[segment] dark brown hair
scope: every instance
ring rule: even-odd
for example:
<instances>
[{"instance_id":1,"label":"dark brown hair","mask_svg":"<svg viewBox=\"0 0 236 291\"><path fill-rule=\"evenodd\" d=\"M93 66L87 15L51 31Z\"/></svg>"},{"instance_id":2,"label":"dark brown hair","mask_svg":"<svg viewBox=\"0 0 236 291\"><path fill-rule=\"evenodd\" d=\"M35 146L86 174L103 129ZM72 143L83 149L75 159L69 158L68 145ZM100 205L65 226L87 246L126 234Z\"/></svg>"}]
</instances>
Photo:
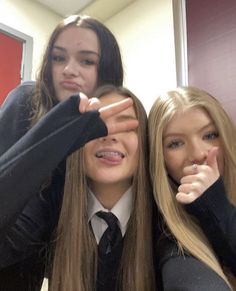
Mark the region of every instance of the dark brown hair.
<instances>
[{"instance_id":1,"label":"dark brown hair","mask_svg":"<svg viewBox=\"0 0 236 291\"><path fill-rule=\"evenodd\" d=\"M106 84L112 84L116 86L121 86L123 83L123 69L120 51L118 44L113 34L107 27L97 20L88 16L73 15L60 22L54 30L51 35L45 52L43 58L36 83L35 93L32 100L32 125L36 123L42 116L48 112L57 101L53 84L52 75L52 64L51 55L54 44L58 37L64 30L70 26L75 26L90 29L97 35L99 42L101 54L98 69L98 82L97 87Z\"/></svg>"}]
</instances>

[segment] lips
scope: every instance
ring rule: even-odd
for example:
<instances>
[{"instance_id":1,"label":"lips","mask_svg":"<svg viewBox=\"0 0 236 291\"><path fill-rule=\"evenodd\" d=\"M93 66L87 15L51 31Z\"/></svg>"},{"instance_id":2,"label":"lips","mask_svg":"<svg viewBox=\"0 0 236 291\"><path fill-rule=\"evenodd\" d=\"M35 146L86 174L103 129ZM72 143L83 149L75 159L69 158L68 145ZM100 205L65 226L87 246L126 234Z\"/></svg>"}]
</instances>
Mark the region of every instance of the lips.
<instances>
[{"instance_id":1,"label":"lips","mask_svg":"<svg viewBox=\"0 0 236 291\"><path fill-rule=\"evenodd\" d=\"M61 85L64 89L73 90L79 91L80 87L76 82L70 81L64 81L60 83Z\"/></svg>"}]
</instances>

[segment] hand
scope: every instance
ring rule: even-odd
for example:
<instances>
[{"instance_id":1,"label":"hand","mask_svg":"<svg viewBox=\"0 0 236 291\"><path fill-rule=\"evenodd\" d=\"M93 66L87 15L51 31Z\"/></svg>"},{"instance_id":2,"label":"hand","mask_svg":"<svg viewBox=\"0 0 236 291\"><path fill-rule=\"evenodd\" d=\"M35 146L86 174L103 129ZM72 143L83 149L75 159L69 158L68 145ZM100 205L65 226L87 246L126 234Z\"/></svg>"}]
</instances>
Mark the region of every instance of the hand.
<instances>
[{"instance_id":1,"label":"hand","mask_svg":"<svg viewBox=\"0 0 236 291\"><path fill-rule=\"evenodd\" d=\"M109 118L119 113L133 105L133 100L130 98L125 98L124 100L117 102L111 104L103 107L101 107L101 103L98 98L92 97L94 98L89 98L88 99L86 95L80 93L80 98L79 111L82 113L92 110L96 110L97 108L100 113L100 116L106 125L108 130L108 134L112 134L133 130L138 127L138 120L129 120L114 122L114 120L109 120Z\"/></svg>"},{"instance_id":2,"label":"hand","mask_svg":"<svg viewBox=\"0 0 236 291\"><path fill-rule=\"evenodd\" d=\"M99 109L101 107L101 103L98 98L95 97L89 98L84 94L83 93L79 93L80 98L79 109L80 113L84 113L88 111Z\"/></svg>"},{"instance_id":3,"label":"hand","mask_svg":"<svg viewBox=\"0 0 236 291\"><path fill-rule=\"evenodd\" d=\"M188 204L193 202L199 197L218 179L220 175L218 167L217 159L218 147L213 147L209 152L206 159L206 163L201 165L193 165L185 167L183 171L185 175L180 181L181 185L179 186L177 195L176 196L177 201L184 204Z\"/></svg>"}]
</instances>

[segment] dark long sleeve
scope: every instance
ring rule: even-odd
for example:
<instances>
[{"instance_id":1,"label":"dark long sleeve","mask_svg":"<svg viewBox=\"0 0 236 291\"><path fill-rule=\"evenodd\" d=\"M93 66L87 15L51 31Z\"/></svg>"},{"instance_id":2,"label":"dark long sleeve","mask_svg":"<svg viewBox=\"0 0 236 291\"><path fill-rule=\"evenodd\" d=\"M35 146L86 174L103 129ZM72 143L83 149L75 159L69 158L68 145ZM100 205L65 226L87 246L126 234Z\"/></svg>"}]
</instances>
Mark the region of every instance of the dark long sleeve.
<instances>
[{"instance_id":1,"label":"dark long sleeve","mask_svg":"<svg viewBox=\"0 0 236 291\"><path fill-rule=\"evenodd\" d=\"M236 275L236 207L230 203L227 198L223 182L220 177L211 187L209 187L205 193L192 203L186 206L187 211L191 214L195 216L198 220L204 232L212 245L222 264L226 266L231 270L234 275Z\"/></svg>"},{"instance_id":2,"label":"dark long sleeve","mask_svg":"<svg viewBox=\"0 0 236 291\"><path fill-rule=\"evenodd\" d=\"M67 100L58 104L51 110L32 128L12 146L4 153L0 156L0 229L2 234L6 225L8 225L9 221L15 214L20 212L33 193L36 193L44 180L64 158L90 140L107 134L106 128L97 111L89 112L81 115L78 111L78 97L74 96ZM3 131L10 134L6 125ZM6 134L0 133L1 137L6 138ZM1 115L5 113L3 108ZM8 107L8 114L10 113Z\"/></svg>"},{"instance_id":3,"label":"dark long sleeve","mask_svg":"<svg viewBox=\"0 0 236 291\"><path fill-rule=\"evenodd\" d=\"M175 242L165 238L157 246L157 254L158 268L157 270L161 284L160 290L167 291L201 291L205 290L210 291L229 291L230 289L221 277L204 264L198 260L188 254L182 255L178 250Z\"/></svg>"},{"instance_id":4,"label":"dark long sleeve","mask_svg":"<svg viewBox=\"0 0 236 291\"><path fill-rule=\"evenodd\" d=\"M57 167L67 156L90 140L107 134L107 130L97 111L89 112L81 115L78 111L78 96L74 96L63 102L59 103L42 118L33 128L29 129L30 100L33 89L33 84L29 83L21 86L11 93L0 112L0 225L0 252L1 250L0 263L1 267L8 265L19 258L22 251L25 257L26 249L37 247L38 239L42 239L50 223L50 208L53 206L58 213L60 206L58 200L54 196L62 189L64 176ZM52 179L52 185L41 194L38 193L42 184L48 176L51 176L54 170L59 171Z\"/></svg>"}]
</instances>

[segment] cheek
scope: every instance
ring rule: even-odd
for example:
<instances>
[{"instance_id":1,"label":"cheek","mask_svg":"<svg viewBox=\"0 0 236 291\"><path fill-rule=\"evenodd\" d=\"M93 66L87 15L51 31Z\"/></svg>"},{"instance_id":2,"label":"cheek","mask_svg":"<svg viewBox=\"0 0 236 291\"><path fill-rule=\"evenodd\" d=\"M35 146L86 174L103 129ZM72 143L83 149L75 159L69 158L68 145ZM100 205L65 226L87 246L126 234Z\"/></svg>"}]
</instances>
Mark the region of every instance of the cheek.
<instances>
[{"instance_id":1,"label":"cheek","mask_svg":"<svg viewBox=\"0 0 236 291\"><path fill-rule=\"evenodd\" d=\"M223 176L224 172L223 174L224 168L224 158L223 151L221 150L219 150L217 158L217 160L219 171L221 176Z\"/></svg>"},{"instance_id":2,"label":"cheek","mask_svg":"<svg viewBox=\"0 0 236 291\"><path fill-rule=\"evenodd\" d=\"M129 154L130 152L131 156L137 156L138 154L138 138L136 134L137 133L131 133L129 136L125 137L125 140L128 141L127 146L128 150L129 148Z\"/></svg>"},{"instance_id":3,"label":"cheek","mask_svg":"<svg viewBox=\"0 0 236 291\"><path fill-rule=\"evenodd\" d=\"M172 153L164 153L164 156L166 169L168 173L175 181L179 182L182 177L182 173L183 165L181 158L176 154Z\"/></svg>"},{"instance_id":4,"label":"cheek","mask_svg":"<svg viewBox=\"0 0 236 291\"><path fill-rule=\"evenodd\" d=\"M57 67L53 66L51 70L52 74L52 79L53 85L55 88L56 90L58 82L59 78L59 74L58 69Z\"/></svg>"},{"instance_id":5,"label":"cheek","mask_svg":"<svg viewBox=\"0 0 236 291\"><path fill-rule=\"evenodd\" d=\"M85 169L86 173L88 172L91 167L92 160L93 156L92 151L93 153L93 149L95 142L94 140L91 141L85 144L84 149L84 157Z\"/></svg>"}]
</instances>

